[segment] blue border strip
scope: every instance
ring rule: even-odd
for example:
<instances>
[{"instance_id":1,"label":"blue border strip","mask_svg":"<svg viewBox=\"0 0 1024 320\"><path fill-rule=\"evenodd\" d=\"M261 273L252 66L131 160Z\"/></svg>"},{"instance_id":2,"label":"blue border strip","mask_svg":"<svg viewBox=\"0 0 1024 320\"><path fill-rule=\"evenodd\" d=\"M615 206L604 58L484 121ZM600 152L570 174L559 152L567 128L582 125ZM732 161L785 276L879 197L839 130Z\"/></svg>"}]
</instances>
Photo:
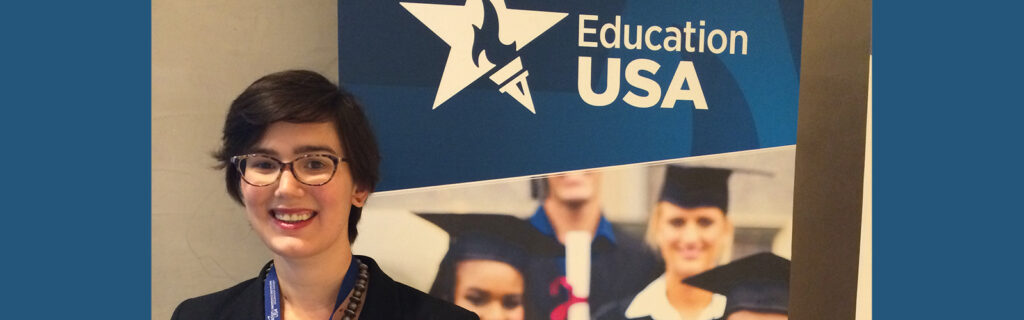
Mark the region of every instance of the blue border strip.
<instances>
[{"instance_id":1,"label":"blue border strip","mask_svg":"<svg viewBox=\"0 0 1024 320\"><path fill-rule=\"evenodd\" d=\"M1020 76L1024 67L1015 43L1019 43L1020 13L1008 4L994 5L995 1L906 3L876 0L874 30L874 156L874 298L875 313L879 318L950 319L996 319L1017 317L1024 265L1018 257L1021 228L1021 182L1024 178L1020 153L1024 134L1020 109Z\"/></svg>"},{"instance_id":2,"label":"blue border strip","mask_svg":"<svg viewBox=\"0 0 1024 320\"><path fill-rule=\"evenodd\" d=\"M75 1L57 2L5 2L0 9L0 38L3 42L0 64L0 113L0 136L4 137L2 167L6 184L2 203L6 218L0 240L5 249L0 271L5 277L3 318L38 318L40 311L60 317L145 319L151 317L150 270L151 187L150 176L151 5L149 1Z\"/></svg>"}]
</instances>

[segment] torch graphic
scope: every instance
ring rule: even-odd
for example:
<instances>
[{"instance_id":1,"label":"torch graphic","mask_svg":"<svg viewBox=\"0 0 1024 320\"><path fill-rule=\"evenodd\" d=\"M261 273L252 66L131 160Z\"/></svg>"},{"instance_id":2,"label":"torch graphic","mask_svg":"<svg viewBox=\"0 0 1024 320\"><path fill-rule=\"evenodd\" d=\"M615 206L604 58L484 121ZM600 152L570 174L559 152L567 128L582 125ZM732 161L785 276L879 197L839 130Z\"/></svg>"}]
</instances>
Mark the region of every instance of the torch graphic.
<instances>
[{"instance_id":1,"label":"torch graphic","mask_svg":"<svg viewBox=\"0 0 1024 320\"><path fill-rule=\"evenodd\" d=\"M523 68L521 59L515 52L515 42L508 44L502 43L499 38L498 16L495 8L490 0L483 0L484 16L482 27L478 28L474 26L474 40L472 49L474 62L479 68L479 60L484 53L487 59L496 65L505 61L509 61L488 77L499 87L499 92L508 94L531 112L536 113L527 81L528 71Z\"/></svg>"}]
</instances>

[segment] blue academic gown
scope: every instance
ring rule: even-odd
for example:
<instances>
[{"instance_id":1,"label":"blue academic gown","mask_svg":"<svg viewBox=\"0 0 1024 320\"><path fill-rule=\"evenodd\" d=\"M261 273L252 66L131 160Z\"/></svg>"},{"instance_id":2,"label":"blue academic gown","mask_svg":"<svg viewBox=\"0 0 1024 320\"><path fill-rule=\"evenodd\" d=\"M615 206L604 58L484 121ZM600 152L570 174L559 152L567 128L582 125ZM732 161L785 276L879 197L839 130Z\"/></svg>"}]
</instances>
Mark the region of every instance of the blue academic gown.
<instances>
[{"instance_id":1,"label":"blue academic gown","mask_svg":"<svg viewBox=\"0 0 1024 320\"><path fill-rule=\"evenodd\" d=\"M618 230L602 216L591 247L591 277L589 302L591 318L599 319L624 319L623 312L630 298L663 273L663 265L657 261L651 249L638 240ZM526 319L548 319L564 317L564 314L551 314L558 306L566 304L571 298L568 290L560 284L565 275L565 264L564 247L558 241L554 230L542 205L528 221L547 238L537 241L552 241L563 248L561 256L531 256L526 276L527 279L525 297L529 312Z\"/></svg>"}]
</instances>

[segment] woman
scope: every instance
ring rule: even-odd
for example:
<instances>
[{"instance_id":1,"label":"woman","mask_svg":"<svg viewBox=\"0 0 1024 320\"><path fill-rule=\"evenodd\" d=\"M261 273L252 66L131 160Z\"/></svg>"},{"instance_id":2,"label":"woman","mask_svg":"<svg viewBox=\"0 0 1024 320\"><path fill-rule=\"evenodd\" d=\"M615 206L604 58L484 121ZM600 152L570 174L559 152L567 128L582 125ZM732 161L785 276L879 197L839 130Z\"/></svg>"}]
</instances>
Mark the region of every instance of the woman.
<instances>
[{"instance_id":1,"label":"woman","mask_svg":"<svg viewBox=\"0 0 1024 320\"><path fill-rule=\"evenodd\" d=\"M378 180L379 155L375 140L360 106L352 96L319 74L308 71L285 71L265 76L253 83L232 102L225 123L221 147L214 155L224 169L228 194L245 207L250 225L271 252L273 259L262 268L258 276L223 291L187 300L176 308L171 319L476 319L469 312L392 280L368 257L351 255L351 244L358 234L356 227L362 208Z\"/></svg>"},{"instance_id":2,"label":"woman","mask_svg":"<svg viewBox=\"0 0 1024 320\"><path fill-rule=\"evenodd\" d=\"M524 305L525 279L524 275L527 265L531 239L542 235L522 220L512 216L496 214L420 214L421 217L435 224L449 234L449 249L439 266L438 272L430 291L430 295L452 302L477 314L484 320L521 320L526 318L527 311Z\"/></svg>"},{"instance_id":3,"label":"woman","mask_svg":"<svg viewBox=\"0 0 1024 320\"><path fill-rule=\"evenodd\" d=\"M665 264L665 274L650 284L633 299L625 313L626 318L638 318L696 320L708 320L721 317L726 304L725 297L685 283L682 280L715 267L733 235L733 227L726 215L728 204L728 191L727 180L731 171L724 169L668 166L660 198L650 218L647 233L647 242L660 252Z\"/></svg>"}]
</instances>

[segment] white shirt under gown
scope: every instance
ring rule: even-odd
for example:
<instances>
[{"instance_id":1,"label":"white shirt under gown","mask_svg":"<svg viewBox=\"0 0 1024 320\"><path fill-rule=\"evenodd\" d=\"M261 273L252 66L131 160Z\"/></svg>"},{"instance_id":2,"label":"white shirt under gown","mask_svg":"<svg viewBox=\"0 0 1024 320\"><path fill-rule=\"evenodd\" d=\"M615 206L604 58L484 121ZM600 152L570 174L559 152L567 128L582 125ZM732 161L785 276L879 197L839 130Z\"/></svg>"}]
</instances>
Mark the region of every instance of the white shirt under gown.
<instances>
[{"instance_id":1,"label":"white shirt under gown","mask_svg":"<svg viewBox=\"0 0 1024 320\"><path fill-rule=\"evenodd\" d=\"M665 274L653 281L634 298L625 312L625 317L630 319L650 316L653 320L681 320L681 316L671 305L668 300ZM710 303L701 312L697 320L710 320L719 318L723 315L726 304L726 297L719 294L714 294Z\"/></svg>"}]
</instances>

